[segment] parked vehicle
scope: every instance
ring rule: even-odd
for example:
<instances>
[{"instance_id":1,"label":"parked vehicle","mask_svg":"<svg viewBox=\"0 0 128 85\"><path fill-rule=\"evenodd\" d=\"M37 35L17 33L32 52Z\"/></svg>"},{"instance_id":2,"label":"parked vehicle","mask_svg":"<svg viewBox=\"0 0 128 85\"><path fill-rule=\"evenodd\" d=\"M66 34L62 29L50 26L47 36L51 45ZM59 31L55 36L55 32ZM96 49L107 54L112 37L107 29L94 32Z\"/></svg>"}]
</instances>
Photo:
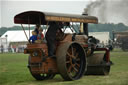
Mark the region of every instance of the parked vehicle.
<instances>
[{"instance_id":1,"label":"parked vehicle","mask_svg":"<svg viewBox=\"0 0 128 85\"><path fill-rule=\"evenodd\" d=\"M123 51L128 51L128 32L127 31L125 32L113 32L114 39L115 45L116 46L120 47Z\"/></svg>"}]
</instances>

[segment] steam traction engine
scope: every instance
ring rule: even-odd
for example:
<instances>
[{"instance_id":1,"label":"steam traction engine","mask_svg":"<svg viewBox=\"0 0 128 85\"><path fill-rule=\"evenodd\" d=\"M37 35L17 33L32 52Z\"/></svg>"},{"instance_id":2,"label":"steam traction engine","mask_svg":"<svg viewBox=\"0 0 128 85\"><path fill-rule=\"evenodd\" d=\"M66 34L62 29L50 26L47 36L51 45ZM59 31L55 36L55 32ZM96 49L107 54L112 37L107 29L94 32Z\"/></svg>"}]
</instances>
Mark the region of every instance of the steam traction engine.
<instances>
[{"instance_id":1,"label":"steam traction engine","mask_svg":"<svg viewBox=\"0 0 128 85\"><path fill-rule=\"evenodd\" d=\"M38 80L52 79L56 74L60 74L64 79L65 80L73 80L80 79L83 75L88 74L106 75L109 74L110 68L110 57L109 50L106 48L98 48L96 47L95 38L91 38L93 40L90 42L87 41L91 39L88 37L88 23L98 23L98 21L96 17L84 15L76 15L66 14L52 13L48 13L36 11L28 11L19 14L15 16L14 21L15 23L20 24L34 24L38 23L41 25L47 25L46 27L50 24L47 24L51 21L60 22L65 22L69 24L67 24L64 26L63 31L70 27L71 30L76 29L73 27L73 23L80 23L80 28L78 25L78 30L80 30L80 33L75 33L71 34L67 33L63 33L58 36L55 37L59 38L56 40L56 50L55 52L56 58L54 58L48 57L48 49L47 44L46 42L38 43L32 43L34 44L28 43L26 48L24 51L25 54L29 54L28 65L28 67L33 77ZM23 27L23 25L21 25L23 29L25 31ZM26 32L25 34L27 36ZM69 23L71 23L72 21L72 24Z\"/></svg>"}]
</instances>

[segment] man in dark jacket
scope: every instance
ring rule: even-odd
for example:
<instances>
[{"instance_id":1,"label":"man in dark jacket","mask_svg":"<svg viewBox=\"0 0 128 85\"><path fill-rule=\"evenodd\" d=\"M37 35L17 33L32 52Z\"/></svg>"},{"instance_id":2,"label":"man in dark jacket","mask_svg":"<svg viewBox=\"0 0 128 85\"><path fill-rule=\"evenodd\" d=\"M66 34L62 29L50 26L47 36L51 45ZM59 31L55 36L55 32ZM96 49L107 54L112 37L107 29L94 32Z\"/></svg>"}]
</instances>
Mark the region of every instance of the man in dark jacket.
<instances>
[{"instance_id":1,"label":"man in dark jacket","mask_svg":"<svg viewBox=\"0 0 128 85\"><path fill-rule=\"evenodd\" d=\"M49 22L49 27L46 34L47 45L48 47L48 56L51 57L55 57L54 53L55 51L55 43L56 37L56 33L59 28L59 24L56 22Z\"/></svg>"}]
</instances>

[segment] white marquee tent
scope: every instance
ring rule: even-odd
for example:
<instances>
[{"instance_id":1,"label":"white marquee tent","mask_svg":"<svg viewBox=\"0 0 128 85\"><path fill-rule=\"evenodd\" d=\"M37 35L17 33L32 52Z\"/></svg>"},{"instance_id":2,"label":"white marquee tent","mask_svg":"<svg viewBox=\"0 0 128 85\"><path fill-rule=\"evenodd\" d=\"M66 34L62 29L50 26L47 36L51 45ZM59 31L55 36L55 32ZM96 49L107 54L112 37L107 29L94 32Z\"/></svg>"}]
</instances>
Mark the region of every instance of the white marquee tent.
<instances>
[{"instance_id":1,"label":"white marquee tent","mask_svg":"<svg viewBox=\"0 0 128 85\"><path fill-rule=\"evenodd\" d=\"M89 36L92 36L100 40L100 43L108 44L110 38L109 33L110 32L89 32Z\"/></svg>"},{"instance_id":2,"label":"white marquee tent","mask_svg":"<svg viewBox=\"0 0 128 85\"><path fill-rule=\"evenodd\" d=\"M8 31L0 37L2 38L7 38L7 41L8 43L13 42L26 42L27 40L26 36L25 35L23 30L19 30L15 31ZM29 31L27 30L25 31L29 39ZM32 29L31 31L30 29L30 37L31 35ZM7 36L8 37L6 37L6 36Z\"/></svg>"},{"instance_id":3,"label":"white marquee tent","mask_svg":"<svg viewBox=\"0 0 128 85\"><path fill-rule=\"evenodd\" d=\"M8 48L12 48L24 47L25 45L26 42L27 44L27 39L25 35L23 30L17 30L15 31L8 31L1 36L0 41L0 46L3 46L4 52L8 52ZM29 39L29 30L27 30L25 31ZM33 35L31 34L32 30L30 30L30 36ZM10 46L11 46L12 47L10 47ZM17 47L17 46L18 46L19 47ZM1 47L1 49L2 49L2 48Z\"/></svg>"}]
</instances>

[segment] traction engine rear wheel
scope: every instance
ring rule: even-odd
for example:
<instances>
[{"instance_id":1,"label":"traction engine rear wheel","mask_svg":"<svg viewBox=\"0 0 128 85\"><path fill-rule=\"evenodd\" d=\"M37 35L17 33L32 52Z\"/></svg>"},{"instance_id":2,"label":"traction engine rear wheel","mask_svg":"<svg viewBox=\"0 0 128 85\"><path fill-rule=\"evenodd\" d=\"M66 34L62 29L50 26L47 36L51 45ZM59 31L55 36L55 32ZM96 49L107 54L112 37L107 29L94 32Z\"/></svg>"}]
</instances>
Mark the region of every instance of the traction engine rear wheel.
<instances>
[{"instance_id":1,"label":"traction engine rear wheel","mask_svg":"<svg viewBox=\"0 0 128 85\"><path fill-rule=\"evenodd\" d=\"M53 79L55 75L56 74L36 74L32 73L30 65L31 63L30 64L31 56L29 56L28 63L29 67L28 67L31 74L36 80L40 80Z\"/></svg>"},{"instance_id":2,"label":"traction engine rear wheel","mask_svg":"<svg viewBox=\"0 0 128 85\"><path fill-rule=\"evenodd\" d=\"M66 43L58 47L57 56L57 61L58 69L62 77L66 80L76 80L82 77L84 74L86 66L86 58L85 53L82 47L77 43Z\"/></svg>"}]
</instances>

